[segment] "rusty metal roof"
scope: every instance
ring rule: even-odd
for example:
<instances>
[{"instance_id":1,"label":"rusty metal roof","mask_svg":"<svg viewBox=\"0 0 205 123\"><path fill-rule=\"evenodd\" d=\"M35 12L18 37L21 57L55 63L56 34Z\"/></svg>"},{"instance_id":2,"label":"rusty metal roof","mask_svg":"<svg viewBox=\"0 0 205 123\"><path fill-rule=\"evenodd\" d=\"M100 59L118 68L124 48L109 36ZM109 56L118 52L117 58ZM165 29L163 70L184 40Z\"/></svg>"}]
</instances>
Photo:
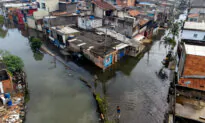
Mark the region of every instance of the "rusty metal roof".
<instances>
[{"instance_id":1,"label":"rusty metal roof","mask_svg":"<svg viewBox=\"0 0 205 123\"><path fill-rule=\"evenodd\" d=\"M130 15L134 17L140 14L140 12L136 10L130 10L129 12L129 16Z\"/></svg>"},{"instance_id":2,"label":"rusty metal roof","mask_svg":"<svg viewBox=\"0 0 205 123\"><path fill-rule=\"evenodd\" d=\"M205 91L205 79L195 79L185 78L181 78L178 83L181 87L182 86L195 89Z\"/></svg>"},{"instance_id":3,"label":"rusty metal roof","mask_svg":"<svg viewBox=\"0 0 205 123\"><path fill-rule=\"evenodd\" d=\"M186 56L186 60L184 65L184 69L183 76L205 76L205 56L200 56L187 54Z\"/></svg>"},{"instance_id":4,"label":"rusty metal roof","mask_svg":"<svg viewBox=\"0 0 205 123\"><path fill-rule=\"evenodd\" d=\"M104 1L98 0L94 1L91 2L93 3L99 7L100 8L106 10L115 10L115 7L108 3Z\"/></svg>"}]
</instances>

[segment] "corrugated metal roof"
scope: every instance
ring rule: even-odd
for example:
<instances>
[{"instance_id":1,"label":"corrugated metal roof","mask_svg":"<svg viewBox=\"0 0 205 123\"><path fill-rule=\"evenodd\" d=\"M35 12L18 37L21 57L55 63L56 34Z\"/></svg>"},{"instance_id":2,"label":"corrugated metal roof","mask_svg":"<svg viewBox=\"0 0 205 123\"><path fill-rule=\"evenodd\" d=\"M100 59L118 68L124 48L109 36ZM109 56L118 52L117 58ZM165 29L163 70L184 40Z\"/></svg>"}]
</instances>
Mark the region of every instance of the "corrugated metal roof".
<instances>
[{"instance_id":1,"label":"corrugated metal roof","mask_svg":"<svg viewBox=\"0 0 205 123\"><path fill-rule=\"evenodd\" d=\"M198 30L205 31L205 23L201 22L203 23L199 22L201 23L197 22L185 22L184 27L184 29L193 30Z\"/></svg>"}]
</instances>

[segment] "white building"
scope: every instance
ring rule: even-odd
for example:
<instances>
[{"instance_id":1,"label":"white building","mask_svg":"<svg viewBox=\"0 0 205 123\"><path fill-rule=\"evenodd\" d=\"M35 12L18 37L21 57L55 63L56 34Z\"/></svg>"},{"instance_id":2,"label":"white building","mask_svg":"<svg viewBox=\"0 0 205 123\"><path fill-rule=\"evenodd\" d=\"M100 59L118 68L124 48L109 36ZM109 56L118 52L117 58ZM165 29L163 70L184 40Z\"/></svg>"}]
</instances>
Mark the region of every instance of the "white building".
<instances>
[{"instance_id":1,"label":"white building","mask_svg":"<svg viewBox=\"0 0 205 123\"><path fill-rule=\"evenodd\" d=\"M27 17L28 23L28 27L39 30L40 31L42 31L42 23L40 22L43 22L38 20L42 20L44 16L48 16L49 14L49 12L51 12L55 11L59 9L59 0L37 0L38 9L39 10L33 13L33 17Z\"/></svg>"},{"instance_id":2,"label":"white building","mask_svg":"<svg viewBox=\"0 0 205 123\"><path fill-rule=\"evenodd\" d=\"M84 29L92 29L100 27L102 27L102 20L103 19L92 16L86 16L84 17L78 17L78 27Z\"/></svg>"},{"instance_id":3,"label":"white building","mask_svg":"<svg viewBox=\"0 0 205 123\"><path fill-rule=\"evenodd\" d=\"M182 33L182 41L190 43L205 43L205 23L201 22L203 23L199 22L201 23L197 22L185 22L184 27Z\"/></svg>"}]
</instances>

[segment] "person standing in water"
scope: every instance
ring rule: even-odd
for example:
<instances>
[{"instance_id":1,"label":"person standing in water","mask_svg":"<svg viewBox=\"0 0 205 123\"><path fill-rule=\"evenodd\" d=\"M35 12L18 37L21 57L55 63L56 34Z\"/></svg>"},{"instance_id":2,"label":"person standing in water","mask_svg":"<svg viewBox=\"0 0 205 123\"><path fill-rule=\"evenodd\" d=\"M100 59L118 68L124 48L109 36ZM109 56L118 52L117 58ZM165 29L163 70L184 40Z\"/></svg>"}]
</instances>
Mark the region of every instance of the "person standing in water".
<instances>
[{"instance_id":1,"label":"person standing in water","mask_svg":"<svg viewBox=\"0 0 205 123\"><path fill-rule=\"evenodd\" d=\"M117 108L118 120L120 117L120 113L121 111L119 106L117 106Z\"/></svg>"}]
</instances>

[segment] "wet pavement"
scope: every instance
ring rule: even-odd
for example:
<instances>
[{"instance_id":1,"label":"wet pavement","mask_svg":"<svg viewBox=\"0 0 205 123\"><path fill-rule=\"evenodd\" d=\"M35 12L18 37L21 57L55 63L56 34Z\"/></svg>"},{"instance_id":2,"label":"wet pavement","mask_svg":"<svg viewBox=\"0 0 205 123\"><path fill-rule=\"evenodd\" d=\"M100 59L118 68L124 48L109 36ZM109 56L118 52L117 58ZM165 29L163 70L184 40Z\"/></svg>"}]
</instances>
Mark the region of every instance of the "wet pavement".
<instances>
[{"instance_id":1,"label":"wet pavement","mask_svg":"<svg viewBox=\"0 0 205 123\"><path fill-rule=\"evenodd\" d=\"M26 118L26 123L58 123L56 122L63 123L96 123L98 120L96 112L96 104L89 89L78 79L78 74L72 72L72 71L65 69L65 66L58 62L54 63L53 57L46 54L34 54L31 49L28 42L27 38L21 35L26 32L14 28L8 30L6 36L0 37L0 49L7 50L13 54L21 57L25 64L25 71L27 74L27 78L30 94L30 100L28 103L28 112Z\"/></svg>"}]
</instances>

